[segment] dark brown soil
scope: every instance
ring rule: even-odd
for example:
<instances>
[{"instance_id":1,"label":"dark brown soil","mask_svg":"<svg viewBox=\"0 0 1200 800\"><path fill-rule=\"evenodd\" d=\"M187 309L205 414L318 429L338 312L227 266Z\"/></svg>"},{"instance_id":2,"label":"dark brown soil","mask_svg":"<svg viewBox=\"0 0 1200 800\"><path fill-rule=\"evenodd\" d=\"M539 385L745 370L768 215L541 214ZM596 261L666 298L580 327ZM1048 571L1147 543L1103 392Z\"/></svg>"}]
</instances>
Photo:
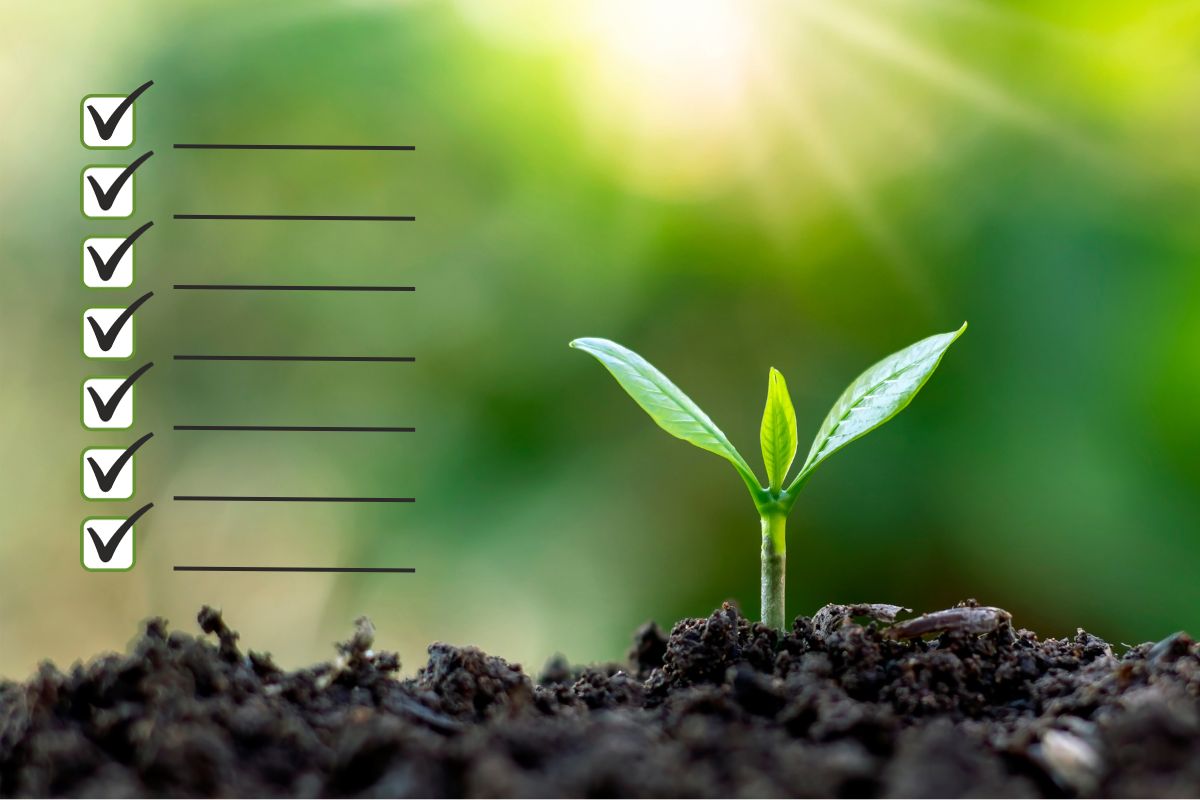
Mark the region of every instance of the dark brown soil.
<instances>
[{"instance_id":1,"label":"dark brown soil","mask_svg":"<svg viewBox=\"0 0 1200 800\"><path fill-rule=\"evenodd\" d=\"M416 679L397 681L398 656L372 650L373 629L364 620L333 663L284 673L267 656L243 651L217 612L204 608L198 622L216 641L169 630L163 620L152 620L127 655L108 655L64 673L47 663L26 684L0 683L0 795L462 796L805 796L1199 796L1200 792L1200 647L1183 633L1115 655L1110 645L1081 631L1073 640L1043 640L1011 626L1007 613L969 606L890 626L899 609L885 606L831 606L782 635L743 619L733 607L677 623L668 638L650 624L637 632L628 663L577 669L555 658L536 682L518 667L473 648L434 644Z\"/></svg>"}]
</instances>

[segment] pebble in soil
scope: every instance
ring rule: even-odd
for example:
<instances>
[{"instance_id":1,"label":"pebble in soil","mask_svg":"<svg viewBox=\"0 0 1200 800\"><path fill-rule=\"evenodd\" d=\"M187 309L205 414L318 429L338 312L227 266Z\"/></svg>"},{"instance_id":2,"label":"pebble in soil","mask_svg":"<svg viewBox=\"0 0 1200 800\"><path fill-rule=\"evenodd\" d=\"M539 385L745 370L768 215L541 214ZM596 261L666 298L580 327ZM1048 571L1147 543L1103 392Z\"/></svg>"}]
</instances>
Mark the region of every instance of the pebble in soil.
<instances>
[{"instance_id":1,"label":"pebble in soil","mask_svg":"<svg viewBox=\"0 0 1200 800\"><path fill-rule=\"evenodd\" d=\"M970 603L896 623L904 608L882 605L828 606L783 634L747 620L728 604L706 618L681 620L667 635L651 623L638 630L626 663L579 668L554 658L535 682L517 665L472 648L435 643L415 679L397 680L398 656L373 650L374 627L363 618L331 662L287 673L262 654L244 650L218 611L205 607L197 618L206 637L169 630L164 620L152 619L126 655L106 655L64 673L47 662L26 683L0 682L0 795L466 796L732 796L795 795L828 796L1200 796L1200 647L1184 633L1116 655L1106 642L1081 631L1072 640L1045 639L1014 627L1007 612Z\"/></svg>"}]
</instances>

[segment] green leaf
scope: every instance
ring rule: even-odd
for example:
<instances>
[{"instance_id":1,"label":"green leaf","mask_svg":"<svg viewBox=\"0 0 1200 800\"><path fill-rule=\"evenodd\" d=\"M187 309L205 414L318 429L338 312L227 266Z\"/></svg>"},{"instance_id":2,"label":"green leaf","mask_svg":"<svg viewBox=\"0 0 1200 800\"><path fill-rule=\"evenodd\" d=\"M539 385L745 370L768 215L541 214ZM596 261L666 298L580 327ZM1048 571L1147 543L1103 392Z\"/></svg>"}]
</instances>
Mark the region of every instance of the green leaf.
<instances>
[{"instance_id":1,"label":"green leaf","mask_svg":"<svg viewBox=\"0 0 1200 800\"><path fill-rule=\"evenodd\" d=\"M760 444L770 488L775 491L781 488L797 452L797 427L794 409L783 376L774 368L770 369L767 399L760 430Z\"/></svg>"},{"instance_id":2,"label":"green leaf","mask_svg":"<svg viewBox=\"0 0 1200 800\"><path fill-rule=\"evenodd\" d=\"M933 373L947 349L968 328L966 323L957 331L931 336L887 357L864 372L843 392L823 422L800 472L790 489L802 484L816 467L838 450L888 421L907 406Z\"/></svg>"},{"instance_id":3,"label":"green leaf","mask_svg":"<svg viewBox=\"0 0 1200 800\"><path fill-rule=\"evenodd\" d=\"M571 341L570 346L590 354L602 363L635 402L662 428L674 436L729 460L743 477L752 492L760 488L748 464L723 433L699 407L664 375L638 354L612 341L599 338L582 338Z\"/></svg>"}]
</instances>

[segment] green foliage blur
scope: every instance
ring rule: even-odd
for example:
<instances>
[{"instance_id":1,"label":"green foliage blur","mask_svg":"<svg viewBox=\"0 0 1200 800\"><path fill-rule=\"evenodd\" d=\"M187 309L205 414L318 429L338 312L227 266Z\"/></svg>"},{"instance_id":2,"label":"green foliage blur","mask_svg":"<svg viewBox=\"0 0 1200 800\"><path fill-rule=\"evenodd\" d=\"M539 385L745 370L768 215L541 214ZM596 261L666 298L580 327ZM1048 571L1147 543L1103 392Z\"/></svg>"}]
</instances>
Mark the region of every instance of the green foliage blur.
<instances>
[{"instance_id":1,"label":"green foliage blur","mask_svg":"<svg viewBox=\"0 0 1200 800\"><path fill-rule=\"evenodd\" d=\"M754 451L769 367L786 373L801 431L813 431L838 393L868 363L932 332L972 325L920 398L891 424L831 460L809 485L789 524L788 612L809 613L828 601L892 602L927 611L973 596L1048 637L1087 630L1129 644L1200 626L1200 301L1199 11L1193 3L826 0L819 2L409 2L125 3L6 3L0 13L3 100L0 399L0 675L23 678L43 656L63 663L123 646L151 614L191 631L201 602L223 607L245 644L293 666L325 658L362 613L412 672L432 640L475 644L536 669L556 650L579 662L619 658L638 623L706 614L726 598L757 614L759 523L725 464L661 434L595 365L566 346L577 336L609 336L659 364L748 455ZM139 456L137 501L157 504L138 528L138 564L129 574L87 574L78 563L80 520L137 506L87 503L79 497L79 452L88 445L124 445L151 429L156 435ZM84 94L126 92L151 77L156 84L136 105L138 141L129 154L87 152L79 143L79 103ZM130 369L150 359L133 432L87 432L78 425L81 379ZM77 207L83 165L126 162L148 148L157 153L137 175L138 213L129 221L83 220ZM82 309L125 302L150 289L156 295L137 316L137 362L90 363L78 352ZM135 288L107 293L81 285L80 240L91 235L123 236L148 218L157 222L137 246ZM174 291L173 283L414 283L414 295L274 295ZM413 495L413 506L228 505L172 502L173 494ZM175 363L177 352L416 355L415 365ZM174 564L413 565L416 575L191 575L171 572ZM174 151L173 142L415 143L414 154ZM174 432L183 423L416 425L411 436ZM172 213L416 214L413 225L173 221Z\"/></svg>"}]
</instances>

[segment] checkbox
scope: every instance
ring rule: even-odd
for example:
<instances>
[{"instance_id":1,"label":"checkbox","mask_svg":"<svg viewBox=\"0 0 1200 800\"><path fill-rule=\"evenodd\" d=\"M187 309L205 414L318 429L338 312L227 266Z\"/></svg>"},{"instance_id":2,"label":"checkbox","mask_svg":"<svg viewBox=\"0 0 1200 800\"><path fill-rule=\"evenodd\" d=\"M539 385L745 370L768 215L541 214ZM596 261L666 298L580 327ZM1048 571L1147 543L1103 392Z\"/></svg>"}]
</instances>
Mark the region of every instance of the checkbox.
<instances>
[{"instance_id":1,"label":"checkbox","mask_svg":"<svg viewBox=\"0 0 1200 800\"><path fill-rule=\"evenodd\" d=\"M81 210L84 216L91 218L119 218L131 216L135 207L134 174L143 163L155 154L152 150L141 155L129 165L86 165L81 174Z\"/></svg>"},{"instance_id":2,"label":"checkbox","mask_svg":"<svg viewBox=\"0 0 1200 800\"><path fill-rule=\"evenodd\" d=\"M88 448L81 453L81 495L87 500L126 500L133 497L136 485L135 455L142 446L153 437L153 433L147 433L125 448Z\"/></svg>"},{"instance_id":3,"label":"checkbox","mask_svg":"<svg viewBox=\"0 0 1200 800\"><path fill-rule=\"evenodd\" d=\"M135 111L125 95L89 95L84 98L81 105L81 139L84 146L90 149L113 149L130 147L134 142L135 131L134 127Z\"/></svg>"},{"instance_id":4,"label":"checkbox","mask_svg":"<svg viewBox=\"0 0 1200 800\"><path fill-rule=\"evenodd\" d=\"M153 81L147 81L127 95L111 94L95 94L85 96L81 102L81 144L90 149L112 149L129 147L134 143L135 129L134 104L140 95L153 85Z\"/></svg>"},{"instance_id":5,"label":"checkbox","mask_svg":"<svg viewBox=\"0 0 1200 800\"><path fill-rule=\"evenodd\" d=\"M136 518L109 517L92 517L84 520L81 526L80 558L83 568L90 571L126 571L132 569L136 559L135 534L133 522Z\"/></svg>"},{"instance_id":6,"label":"checkbox","mask_svg":"<svg viewBox=\"0 0 1200 800\"><path fill-rule=\"evenodd\" d=\"M127 167L123 165L114 166L90 166L83 169L81 191L83 215L90 218L123 218L131 216L134 210L134 178L132 174L126 174Z\"/></svg>"},{"instance_id":7,"label":"checkbox","mask_svg":"<svg viewBox=\"0 0 1200 800\"><path fill-rule=\"evenodd\" d=\"M127 429L133 425L134 389L130 387L122 393L121 389L126 379L119 377L100 377L86 379L83 384L82 411L83 426L89 429Z\"/></svg>"},{"instance_id":8,"label":"checkbox","mask_svg":"<svg viewBox=\"0 0 1200 800\"><path fill-rule=\"evenodd\" d=\"M134 383L153 366L153 362L148 362L127 377L91 377L84 380L81 389L81 421L86 429L124 429L132 426L134 414Z\"/></svg>"},{"instance_id":9,"label":"checkbox","mask_svg":"<svg viewBox=\"0 0 1200 800\"><path fill-rule=\"evenodd\" d=\"M83 283L90 288L124 288L132 285L134 274L134 245L141 236L154 225L154 221L147 221L124 238L108 237L94 237L83 240L81 254Z\"/></svg>"},{"instance_id":10,"label":"checkbox","mask_svg":"<svg viewBox=\"0 0 1200 800\"><path fill-rule=\"evenodd\" d=\"M133 497L135 484L135 461L132 455L126 457L126 450L119 448L92 448L84 451L81 460L82 479L81 484L83 497L89 500L126 500Z\"/></svg>"},{"instance_id":11,"label":"checkbox","mask_svg":"<svg viewBox=\"0 0 1200 800\"><path fill-rule=\"evenodd\" d=\"M93 517L84 520L81 526L80 560L84 569L98 571L120 571L132 569L135 562L135 523L154 506L149 502L127 517Z\"/></svg>"},{"instance_id":12,"label":"checkbox","mask_svg":"<svg viewBox=\"0 0 1200 800\"><path fill-rule=\"evenodd\" d=\"M134 278L134 247L125 245L127 239L119 237L93 237L84 240L81 249L83 284L90 288L126 288L132 285Z\"/></svg>"},{"instance_id":13,"label":"checkbox","mask_svg":"<svg viewBox=\"0 0 1200 800\"><path fill-rule=\"evenodd\" d=\"M110 517L84 519L81 529L81 562L84 568L91 571L125 571L131 569L135 562L135 533L132 525L127 525L129 519Z\"/></svg>"},{"instance_id":14,"label":"checkbox","mask_svg":"<svg viewBox=\"0 0 1200 800\"><path fill-rule=\"evenodd\" d=\"M153 292L147 292L125 308L91 308L84 312L82 322L82 352L88 358L123 359L131 357L134 352L134 342L133 317L139 308L153 297Z\"/></svg>"},{"instance_id":15,"label":"checkbox","mask_svg":"<svg viewBox=\"0 0 1200 800\"><path fill-rule=\"evenodd\" d=\"M82 328L82 350L85 357L99 359L128 359L134 355L134 321L126 308L90 308L83 313Z\"/></svg>"}]
</instances>

